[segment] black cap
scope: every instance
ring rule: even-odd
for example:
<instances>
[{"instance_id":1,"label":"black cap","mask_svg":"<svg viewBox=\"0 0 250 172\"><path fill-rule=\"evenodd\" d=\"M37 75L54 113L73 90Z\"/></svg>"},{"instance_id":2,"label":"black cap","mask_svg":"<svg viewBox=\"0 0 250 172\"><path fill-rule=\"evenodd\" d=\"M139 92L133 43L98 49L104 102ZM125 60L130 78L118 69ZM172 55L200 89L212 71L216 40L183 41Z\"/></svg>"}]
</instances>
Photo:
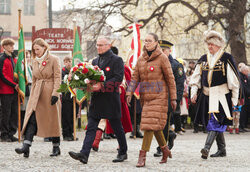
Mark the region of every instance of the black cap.
<instances>
[{"instance_id":1,"label":"black cap","mask_svg":"<svg viewBox=\"0 0 250 172\"><path fill-rule=\"evenodd\" d=\"M171 48L173 45L171 42L164 40L159 40L159 44L161 48Z\"/></svg>"}]
</instances>

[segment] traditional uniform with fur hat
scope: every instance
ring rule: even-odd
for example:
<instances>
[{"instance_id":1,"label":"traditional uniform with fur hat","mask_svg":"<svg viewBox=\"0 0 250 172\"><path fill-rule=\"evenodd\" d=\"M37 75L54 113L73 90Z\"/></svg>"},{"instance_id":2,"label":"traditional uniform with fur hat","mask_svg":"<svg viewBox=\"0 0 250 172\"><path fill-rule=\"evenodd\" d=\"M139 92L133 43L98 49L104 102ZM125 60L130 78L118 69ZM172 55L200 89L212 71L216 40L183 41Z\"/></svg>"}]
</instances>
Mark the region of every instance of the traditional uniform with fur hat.
<instances>
[{"instance_id":1,"label":"traditional uniform with fur hat","mask_svg":"<svg viewBox=\"0 0 250 172\"><path fill-rule=\"evenodd\" d=\"M177 94L177 106L175 111L173 112L172 108L171 107L169 103L168 116L167 123L163 131L166 141L168 141L168 146L170 150L171 150L174 144L174 140L176 137L176 135L174 131L172 130L170 130L170 124L172 124L171 120L172 121L174 121L175 127L175 131L177 132L181 132L181 127L180 106L180 102L182 98L183 94L184 87L185 75L184 69L182 64L180 63L175 59L174 59L170 53L173 45L171 42L164 40L159 40L159 44L165 54L167 55L170 62L175 79ZM157 147L157 152L153 155L156 157L162 156L161 150L160 147ZM172 117L172 113L173 115L173 120ZM167 54L166 52L167 50Z\"/></svg>"},{"instance_id":2,"label":"traditional uniform with fur hat","mask_svg":"<svg viewBox=\"0 0 250 172\"><path fill-rule=\"evenodd\" d=\"M204 148L201 150L202 158L207 159L209 152L214 140L216 139L218 150L215 154L211 155L211 157L221 157L226 156L225 141L223 132L226 130L227 125L232 125L232 105L236 106L238 101L239 87L240 87L239 83L238 72L234 62L234 59L231 54L224 52L223 48L224 46L224 40L220 33L211 30L204 33L206 43L208 47L209 52L201 57L198 61L193 74L191 78L190 84L191 88L191 99L192 103L196 103L198 89L201 89L201 92L197 106L197 111L195 121L195 123L205 125L208 131L208 133Z\"/></svg>"}]
</instances>

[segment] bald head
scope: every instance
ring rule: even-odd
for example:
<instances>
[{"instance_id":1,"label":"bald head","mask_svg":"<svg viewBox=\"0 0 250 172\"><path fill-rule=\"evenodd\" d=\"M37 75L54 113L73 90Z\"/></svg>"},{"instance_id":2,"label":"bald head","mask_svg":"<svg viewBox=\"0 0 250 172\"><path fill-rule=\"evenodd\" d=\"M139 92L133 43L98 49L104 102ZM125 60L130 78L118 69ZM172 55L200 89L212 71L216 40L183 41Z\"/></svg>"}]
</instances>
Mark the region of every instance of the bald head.
<instances>
[{"instance_id":1,"label":"bald head","mask_svg":"<svg viewBox=\"0 0 250 172\"><path fill-rule=\"evenodd\" d=\"M242 62L238 64L238 68L241 73L241 71L243 66L246 66L245 63Z\"/></svg>"}]
</instances>

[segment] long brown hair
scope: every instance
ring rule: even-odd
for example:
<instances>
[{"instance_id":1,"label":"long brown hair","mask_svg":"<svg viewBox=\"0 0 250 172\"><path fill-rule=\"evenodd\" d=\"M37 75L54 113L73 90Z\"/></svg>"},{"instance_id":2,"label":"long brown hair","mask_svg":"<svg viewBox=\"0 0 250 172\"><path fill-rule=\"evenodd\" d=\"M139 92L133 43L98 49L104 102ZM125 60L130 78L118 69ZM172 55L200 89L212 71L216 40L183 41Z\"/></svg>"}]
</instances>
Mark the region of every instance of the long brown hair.
<instances>
[{"instance_id":1,"label":"long brown hair","mask_svg":"<svg viewBox=\"0 0 250 172\"><path fill-rule=\"evenodd\" d=\"M34 40L32 44L32 57L35 58L36 56L35 52L33 47L34 47L35 44L41 46L42 47L46 47L45 51L48 50L49 50L49 45L45 40L41 38L38 38Z\"/></svg>"}]
</instances>

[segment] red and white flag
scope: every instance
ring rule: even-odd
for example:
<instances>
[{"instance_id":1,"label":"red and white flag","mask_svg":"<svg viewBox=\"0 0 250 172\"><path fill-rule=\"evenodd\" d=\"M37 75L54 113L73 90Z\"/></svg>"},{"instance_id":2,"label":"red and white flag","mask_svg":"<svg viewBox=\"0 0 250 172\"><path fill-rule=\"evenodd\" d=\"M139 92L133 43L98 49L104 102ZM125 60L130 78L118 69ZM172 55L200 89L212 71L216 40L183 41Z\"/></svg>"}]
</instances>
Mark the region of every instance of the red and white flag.
<instances>
[{"instance_id":1,"label":"red and white flag","mask_svg":"<svg viewBox=\"0 0 250 172\"><path fill-rule=\"evenodd\" d=\"M129 57L128 61L129 63L129 67L131 70L134 69L135 66L137 62L137 60L141 54L141 49L140 32L140 26L142 25L135 23L133 25L128 28L133 29L133 37L131 45L131 49L133 52L134 53L130 56Z\"/></svg>"},{"instance_id":2,"label":"red and white flag","mask_svg":"<svg viewBox=\"0 0 250 172\"><path fill-rule=\"evenodd\" d=\"M136 65L137 61L141 54L141 48L140 31L140 26L142 26L142 25L135 23L133 25L128 28L133 29L133 37L131 45L131 49L133 52L133 54L129 56L128 63L128 65L131 71L133 71ZM139 99L139 84L134 93L135 97Z\"/></svg>"}]
</instances>

